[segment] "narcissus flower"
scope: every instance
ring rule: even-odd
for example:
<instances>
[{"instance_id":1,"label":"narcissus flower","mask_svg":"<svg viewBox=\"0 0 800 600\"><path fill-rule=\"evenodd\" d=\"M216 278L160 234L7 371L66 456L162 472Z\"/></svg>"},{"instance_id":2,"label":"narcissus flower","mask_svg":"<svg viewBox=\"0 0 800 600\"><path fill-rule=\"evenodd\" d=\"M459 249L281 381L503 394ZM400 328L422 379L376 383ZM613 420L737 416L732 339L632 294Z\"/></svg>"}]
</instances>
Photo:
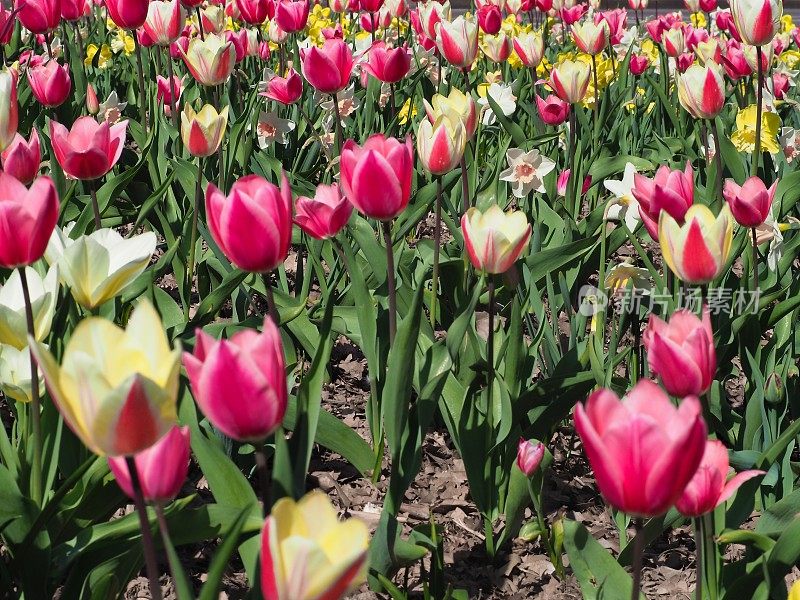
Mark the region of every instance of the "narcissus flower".
<instances>
[{"instance_id":1,"label":"narcissus flower","mask_svg":"<svg viewBox=\"0 0 800 600\"><path fill-rule=\"evenodd\" d=\"M756 105L752 105L738 111L736 118L736 126L731 135L731 142L738 151L750 153L754 152L755 146L755 136L757 112ZM781 122L779 115L765 110L762 114L761 141L761 147L763 151L767 151L776 155L780 150L777 140Z\"/></svg>"},{"instance_id":2,"label":"narcissus flower","mask_svg":"<svg viewBox=\"0 0 800 600\"><path fill-rule=\"evenodd\" d=\"M540 154L537 148L524 153L520 148L510 148L506 154L509 167L500 173L499 180L511 182L511 188L515 197L524 198L532 191L544 192L543 178L555 168L555 163L549 158Z\"/></svg>"},{"instance_id":3,"label":"narcissus flower","mask_svg":"<svg viewBox=\"0 0 800 600\"><path fill-rule=\"evenodd\" d=\"M33 128L31 132L30 138L27 142L21 135L17 134L11 143L0 155L0 160L3 170L14 177L25 185L30 184L35 178L38 173L41 161L41 155L40 144L37 130Z\"/></svg>"},{"instance_id":4,"label":"narcissus flower","mask_svg":"<svg viewBox=\"0 0 800 600\"><path fill-rule=\"evenodd\" d=\"M706 426L702 417L702 410L698 397L688 396L676 408L665 392L650 380L641 380L621 401L612 390L603 388L592 393L584 405L578 403L573 414L575 427L580 437L602 495L611 506L634 516L647 517L662 515L675 503L697 470L705 450Z\"/></svg>"},{"instance_id":5,"label":"narcissus flower","mask_svg":"<svg viewBox=\"0 0 800 600\"><path fill-rule=\"evenodd\" d=\"M573 104L581 102L586 94L591 76L591 69L589 65L582 61L574 61L566 59L554 65L551 71L549 82L550 86L560 99L568 103Z\"/></svg>"},{"instance_id":6,"label":"narcissus flower","mask_svg":"<svg viewBox=\"0 0 800 600\"><path fill-rule=\"evenodd\" d=\"M125 331L101 317L89 317L79 323L66 345L61 366L43 344L31 340L32 351L43 373L50 394L66 423L85 445L96 454L114 456L135 454L151 446L170 430L177 420L176 405L180 371L180 347L170 350L162 322L152 305L145 299L134 309Z\"/></svg>"},{"instance_id":7,"label":"narcissus flower","mask_svg":"<svg viewBox=\"0 0 800 600\"><path fill-rule=\"evenodd\" d=\"M181 134L184 145L193 156L202 157L210 156L218 150L226 131L228 116L228 106L225 106L219 114L212 105L206 104L197 114L188 102L181 114Z\"/></svg>"},{"instance_id":8,"label":"narcissus flower","mask_svg":"<svg viewBox=\"0 0 800 600\"><path fill-rule=\"evenodd\" d=\"M426 170L435 175L441 175L450 171L458 165L463 155L467 141L465 127L460 119L454 120L442 114L433 125L427 120L423 120L420 124L417 131L417 151L419 158Z\"/></svg>"},{"instance_id":9,"label":"narcissus flower","mask_svg":"<svg viewBox=\"0 0 800 600\"><path fill-rule=\"evenodd\" d=\"M690 311L683 309L676 311L667 322L652 314L642 337L647 353L648 363L652 373L659 376L663 386L672 396L681 397L692 395L699 396L710 388L716 369L716 354L708 307L704 306L702 320Z\"/></svg>"},{"instance_id":10,"label":"narcissus flower","mask_svg":"<svg viewBox=\"0 0 800 600\"><path fill-rule=\"evenodd\" d=\"M101 229L80 237L76 240L71 239L64 230L56 229L50 239L45 257L49 264L58 268L59 276L63 284L67 286L76 302L88 309L92 309L117 296L145 270L156 248L157 238L153 232L147 232L125 239L113 229Z\"/></svg>"},{"instance_id":11,"label":"narcissus flower","mask_svg":"<svg viewBox=\"0 0 800 600\"><path fill-rule=\"evenodd\" d=\"M17 73L6 68L0 70L0 151L5 150L8 145L12 142L17 131L18 123L18 114L19 108L17 98Z\"/></svg>"},{"instance_id":12,"label":"narcissus flower","mask_svg":"<svg viewBox=\"0 0 800 600\"><path fill-rule=\"evenodd\" d=\"M508 271L526 249L531 236L531 227L522 211L503 212L499 206L493 204L483 213L476 207L472 207L462 216L461 227L468 256L475 269L481 272L491 274L500 274Z\"/></svg>"},{"instance_id":13,"label":"narcissus flower","mask_svg":"<svg viewBox=\"0 0 800 600\"><path fill-rule=\"evenodd\" d=\"M455 87L451 87L448 97L435 93L430 103L423 99L427 118L433 124L442 115L448 116L451 120L456 118L461 120L464 125L466 134L468 140L472 138L477 128L478 111L477 104L470 94L465 94Z\"/></svg>"},{"instance_id":14,"label":"narcissus flower","mask_svg":"<svg viewBox=\"0 0 800 600\"><path fill-rule=\"evenodd\" d=\"M319 491L313 491L297 502L290 498L283 498L274 505L262 532L261 565L261 588L266 600L338 600L365 581L367 573L368 528L363 522L352 518L340 523L335 509L326 495Z\"/></svg>"},{"instance_id":15,"label":"narcissus flower","mask_svg":"<svg viewBox=\"0 0 800 600\"><path fill-rule=\"evenodd\" d=\"M770 43L781 28L780 22L783 12L782 0L730 0L731 12L737 31L743 42L753 46L764 46Z\"/></svg>"},{"instance_id":16,"label":"narcissus flower","mask_svg":"<svg viewBox=\"0 0 800 600\"><path fill-rule=\"evenodd\" d=\"M742 484L755 477L764 474L762 470L749 470L741 472L728 479L730 467L728 453L723 443L717 440L707 440L702 460L695 474L686 487L676 503L676 507L681 514L690 517L699 517L714 510L718 506L731 498Z\"/></svg>"},{"instance_id":17,"label":"narcissus flower","mask_svg":"<svg viewBox=\"0 0 800 600\"><path fill-rule=\"evenodd\" d=\"M28 334L23 291L19 271L15 269L0 289L0 343L19 349L25 348L28 344ZM58 279L57 270L51 267L44 278L33 267L25 267L25 271L30 293L34 325L34 330L37 341L42 341L49 335L55 310L55 304L58 294Z\"/></svg>"},{"instance_id":18,"label":"narcissus flower","mask_svg":"<svg viewBox=\"0 0 800 600\"><path fill-rule=\"evenodd\" d=\"M236 50L233 44L220 35L207 33L204 40L200 38L195 38L190 41L187 50L179 46L180 51L186 65L192 76L202 85L209 87L220 85L228 80L236 63Z\"/></svg>"},{"instance_id":19,"label":"narcissus flower","mask_svg":"<svg viewBox=\"0 0 800 600\"><path fill-rule=\"evenodd\" d=\"M664 260L676 276L684 282L697 285L708 283L718 277L725 266L730 252L733 233L733 219L727 202L716 218L709 208L703 205L692 205L685 214L685 223L681 225L666 211L661 212L659 223L659 240Z\"/></svg>"},{"instance_id":20,"label":"narcissus flower","mask_svg":"<svg viewBox=\"0 0 800 600\"><path fill-rule=\"evenodd\" d=\"M460 15L452 21L440 21L436 28L436 44L443 58L453 66L459 68L465 68L471 66L477 56L478 48L478 24L470 18Z\"/></svg>"},{"instance_id":21,"label":"narcissus flower","mask_svg":"<svg viewBox=\"0 0 800 600\"><path fill-rule=\"evenodd\" d=\"M769 216L777 187L778 179L768 189L760 178L755 176L748 178L741 187L731 179L726 180L723 190L723 195L730 207L732 213L737 222L744 227L757 227L763 224Z\"/></svg>"},{"instance_id":22,"label":"narcissus flower","mask_svg":"<svg viewBox=\"0 0 800 600\"><path fill-rule=\"evenodd\" d=\"M708 63L704 66L693 65L677 77L679 101L686 111L696 119L712 119L718 115L725 103L725 82L719 67L713 63Z\"/></svg>"},{"instance_id":23,"label":"narcissus flower","mask_svg":"<svg viewBox=\"0 0 800 600\"><path fill-rule=\"evenodd\" d=\"M3 234L0 238L0 267L13 268L30 265L41 258L47 245L48 240L58 220L59 200L53 181L48 176L41 176L28 188L8 173L0 171L0 230Z\"/></svg>"},{"instance_id":24,"label":"narcissus flower","mask_svg":"<svg viewBox=\"0 0 800 600\"><path fill-rule=\"evenodd\" d=\"M295 204L296 214L294 220L307 234L317 239L325 239L335 236L347 223L352 213L353 206L341 193L337 184L328 185L320 183L317 187L313 198L302 196L298 197Z\"/></svg>"},{"instance_id":25,"label":"narcissus flower","mask_svg":"<svg viewBox=\"0 0 800 600\"><path fill-rule=\"evenodd\" d=\"M70 130L56 121L50 121L50 136L55 156L65 173L74 179L85 180L97 179L107 174L119 160L124 146L128 120L112 125L106 122L98 123L93 117L85 116L77 119Z\"/></svg>"},{"instance_id":26,"label":"narcissus flower","mask_svg":"<svg viewBox=\"0 0 800 600\"><path fill-rule=\"evenodd\" d=\"M545 448L543 442L536 442L520 438L518 445L517 457L516 462L518 467L527 477L531 477L537 470L544 456Z\"/></svg>"},{"instance_id":27,"label":"narcissus flower","mask_svg":"<svg viewBox=\"0 0 800 600\"><path fill-rule=\"evenodd\" d=\"M238 332L229 339L216 340L198 328L194 353L184 352L183 360L196 402L210 422L226 435L238 441L263 442L282 423L287 403L285 363L280 333L276 326L268 316L264 322L263 332L247 329Z\"/></svg>"}]
</instances>

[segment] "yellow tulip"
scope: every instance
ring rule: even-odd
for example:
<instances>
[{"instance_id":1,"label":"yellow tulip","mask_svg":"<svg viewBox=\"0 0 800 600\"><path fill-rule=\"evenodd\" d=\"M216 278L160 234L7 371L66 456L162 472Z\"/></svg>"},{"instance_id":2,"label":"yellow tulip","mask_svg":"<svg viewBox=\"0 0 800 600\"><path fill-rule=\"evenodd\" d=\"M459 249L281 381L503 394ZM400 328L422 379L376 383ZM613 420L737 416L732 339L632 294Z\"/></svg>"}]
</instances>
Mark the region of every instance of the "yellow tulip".
<instances>
[{"instance_id":1,"label":"yellow tulip","mask_svg":"<svg viewBox=\"0 0 800 600\"><path fill-rule=\"evenodd\" d=\"M467 139L471 139L475 132L477 127L478 111L476 102L470 94L465 94L458 89L453 87L448 96L437 94L433 96L430 103L423 99L428 119L433 125L441 116L446 116L451 120L459 120L463 123L466 133Z\"/></svg>"},{"instance_id":2,"label":"yellow tulip","mask_svg":"<svg viewBox=\"0 0 800 600\"><path fill-rule=\"evenodd\" d=\"M181 351L179 344L171 351L160 319L152 305L146 299L135 308L125 330L100 317L90 317L80 322L66 345L61 366L43 344L30 340L31 348L43 374L52 399L70 428L90 450L101 456L131 455L150 447L177 422L176 402L179 380Z\"/></svg>"}]
</instances>

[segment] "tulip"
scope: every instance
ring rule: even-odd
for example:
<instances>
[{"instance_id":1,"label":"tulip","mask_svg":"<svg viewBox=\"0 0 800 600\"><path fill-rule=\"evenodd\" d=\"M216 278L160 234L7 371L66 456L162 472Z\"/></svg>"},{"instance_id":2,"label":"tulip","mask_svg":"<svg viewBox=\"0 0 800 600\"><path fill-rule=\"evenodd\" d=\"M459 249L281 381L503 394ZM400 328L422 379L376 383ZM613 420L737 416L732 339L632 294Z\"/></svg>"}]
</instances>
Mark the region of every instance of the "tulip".
<instances>
[{"instance_id":1,"label":"tulip","mask_svg":"<svg viewBox=\"0 0 800 600\"><path fill-rule=\"evenodd\" d=\"M731 250L733 222L729 204L726 203L716 218L707 206L693 204L685 214L685 222L682 226L666 211L661 212L659 223L659 240L664 260L676 276L684 282L697 285L708 283L716 278L724 268Z\"/></svg>"},{"instance_id":2,"label":"tulip","mask_svg":"<svg viewBox=\"0 0 800 600\"><path fill-rule=\"evenodd\" d=\"M513 46L516 53L523 65L529 68L535 68L540 64L544 55L544 42L542 34L538 31L523 32L515 36L513 40Z\"/></svg>"},{"instance_id":3,"label":"tulip","mask_svg":"<svg viewBox=\"0 0 800 600\"><path fill-rule=\"evenodd\" d=\"M564 60L553 66L550 75L549 84L558 97L569 104L573 104L581 102L586 94L591 76L591 70L588 64L580 61Z\"/></svg>"},{"instance_id":4,"label":"tulip","mask_svg":"<svg viewBox=\"0 0 800 600\"><path fill-rule=\"evenodd\" d=\"M441 4L438 1L421 3L418 7L419 20L421 28L426 37L433 40L437 39L437 34L438 24L443 21L450 21L451 15L451 8L449 0Z\"/></svg>"},{"instance_id":5,"label":"tulip","mask_svg":"<svg viewBox=\"0 0 800 600\"><path fill-rule=\"evenodd\" d=\"M172 105L177 110L182 93L183 81L173 74L171 86L168 79L159 75L157 78L157 98L160 103L164 105L164 111L167 117L172 117Z\"/></svg>"},{"instance_id":6,"label":"tulip","mask_svg":"<svg viewBox=\"0 0 800 600\"><path fill-rule=\"evenodd\" d=\"M717 9L717 0L699 0L699 6L702 11L706 13L711 13Z\"/></svg>"},{"instance_id":7,"label":"tulip","mask_svg":"<svg viewBox=\"0 0 800 600\"><path fill-rule=\"evenodd\" d=\"M649 66L649 60L646 56L642 55L637 55L633 54L635 55L631 55L629 63L629 69L633 75L638 76L642 74L646 71Z\"/></svg>"},{"instance_id":8,"label":"tulip","mask_svg":"<svg viewBox=\"0 0 800 600\"><path fill-rule=\"evenodd\" d=\"M17 76L15 71L4 68L0 70L0 151L5 150L8 145L12 142L17 132L18 122L17 81Z\"/></svg>"},{"instance_id":9,"label":"tulip","mask_svg":"<svg viewBox=\"0 0 800 600\"><path fill-rule=\"evenodd\" d=\"M61 0L16 0L15 5L19 22L33 34L45 34L56 29L60 23L61 17Z\"/></svg>"},{"instance_id":10,"label":"tulip","mask_svg":"<svg viewBox=\"0 0 800 600\"><path fill-rule=\"evenodd\" d=\"M531 440L520 438L518 445L517 457L516 461L518 467L527 477L531 478L538 468L543 458L545 450L544 444L540 442L535 443Z\"/></svg>"},{"instance_id":11,"label":"tulip","mask_svg":"<svg viewBox=\"0 0 800 600\"><path fill-rule=\"evenodd\" d=\"M28 80L33 94L37 101L46 107L53 108L61 105L68 98L72 88L68 65L60 65L53 59L42 65L27 69Z\"/></svg>"},{"instance_id":12,"label":"tulip","mask_svg":"<svg viewBox=\"0 0 800 600\"><path fill-rule=\"evenodd\" d=\"M413 169L413 154L411 138L407 137L404 142L394 138L387 138L381 134L372 134L362 146L358 146L353 140L349 139L343 145L340 162L340 184L349 201L362 213L369 217L384 221L388 221L400 214L408 204L410 197Z\"/></svg>"},{"instance_id":13,"label":"tulip","mask_svg":"<svg viewBox=\"0 0 800 600\"><path fill-rule=\"evenodd\" d=\"M744 43L753 46L765 46L771 43L776 34L781 31L781 19L783 11L782 0L730 0L731 13L736 29Z\"/></svg>"},{"instance_id":14,"label":"tulip","mask_svg":"<svg viewBox=\"0 0 800 600\"><path fill-rule=\"evenodd\" d=\"M296 71L290 67L286 73L286 77L281 77L273 73L267 82L264 92L261 95L288 106L294 103L302 96L303 86L302 80Z\"/></svg>"},{"instance_id":15,"label":"tulip","mask_svg":"<svg viewBox=\"0 0 800 600\"><path fill-rule=\"evenodd\" d=\"M470 94L465 94L455 87L451 87L449 95L445 96L436 93L432 98L430 103L423 99L427 117L431 124L435 123L439 116L446 115L451 119L460 119L464 126L467 139L471 139L474 135L477 127L478 111L477 105L473 98Z\"/></svg>"},{"instance_id":16,"label":"tulip","mask_svg":"<svg viewBox=\"0 0 800 600\"><path fill-rule=\"evenodd\" d=\"M437 47L443 58L455 67L465 69L471 66L475 59L478 51L478 27L474 21L460 14L452 21L440 21L436 28L436 41Z\"/></svg>"},{"instance_id":17,"label":"tulip","mask_svg":"<svg viewBox=\"0 0 800 600\"><path fill-rule=\"evenodd\" d=\"M695 58L694 54L688 53L684 53L676 58L676 64L679 74L683 74L685 72L693 65Z\"/></svg>"},{"instance_id":18,"label":"tulip","mask_svg":"<svg viewBox=\"0 0 800 600\"><path fill-rule=\"evenodd\" d=\"M48 245L45 257L49 264L58 268L59 276L63 284L68 287L75 301L85 308L92 310L118 295L146 269L156 249L157 239L153 232L147 232L125 239L113 229L106 228L97 230L74 241L64 231L57 229L53 234Z\"/></svg>"},{"instance_id":19,"label":"tulip","mask_svg":"<svg viewBox=\"0 0 800 600\"><path fill-rule=\"evenodd\" d=\"M704 66L694 65L690 67L677 77L679 101L686 111L696 119L714 119L723 108L725 101L725 83L720 68L712 62Z\"/></svg>"},{"instance_id":20,"label":"tulip","mask_svg":"<svg viewBox=\"0 0 800 600\"><path fill-rule=\"evenodd\" d=\"M20 350L28 346L28 334L23 289L19 270L14 270L9 275L6 281L0 289L0 343ZM50 333L58 292L58 276L56 268L50 268L44 278L33 267L24 267L30 293L35 336L38 341L44 340Z\"/></svg>"},{"instance_id":21,"label":"tulip","mask_svg":"<svg viewBox=\"0 0 800 600\"><path fill-rule=\"evenodd\" d=\"M177 420L176 403L180 372L180 346L171 352L161 320L150 302L145 299L133 310L125 330L100 317L88 317L79 323L66 344L61 367L43 344L31 340L31 349L42 371L52 399L68 426L91 451L101 456L133 455L151 446L170 430Z\"/></svg>"},{"instance_id":22,"label":"tulip","mask_svg":"<svg viewBox=\"0 0 800 600\"><path fill-rule=\"evenodd\" d=\"M33 129L30 136L30 140L26 141L21 135L17 134L9 146L0 155L0 162L4 171L18 180L25 185L32 183L38 173L41 160L40 144L37 130Z\"/></svg>"},{"instance_id":23,"label":"tulip","mask_svg":"<svg viewBox=\"0 0 800 600\"><path fill-rule=\"evenodd\" d=\"M543 99L536 95L536 99L539 115L543 122L549 125L559 125L567 120L569 116L570 106L568 103L563 101L556 96L552 94Z\"/></svg>"},{"instance_id":24,"label":"tulip","mask_svg":"<svg viewBox=\"0 0 800 600\"><path fill-rule=\"evenodd\" d=\"M755 470L744 471L727 480L730 467L729 463L728 452L723 443L717 440L707 440L701 462L695 474L686 487L676 503L676 507L681 514L688 517L699 517L714 510L718 506L729 500L742 484L756 476L763 475L765 471Z\"/></svg>"},{"instance_id":25,"label":"tulip","mask_svg":"<svg viewBox=\"0 0 800 600\"><path fill-rule=\"evenodd\" d=\"M634 177L634 185L631 192L639 204L639 212L648 232L654 240L658 240L658 225L660 214L662 210L670 214L673 218L682 223L686 213L693 204L694 198L694 188L693 171L691 165L688 161L685 170L672 170L664 164L658 169L654 178L650 179L637 173Z\"/></svg>"},{"instance_id":26,"label":"tulip","mask_svg":"<svg viewBox=\"0 0 800 600\"><path fill-rule=\"evenodd\" d=\"M569 8L562 8L559 12L561 18L565 25L570 26L577 22L584 14L587 8L584 4L578 4Z\"/></svg>"},{"instance_id":27,"label":"tulip","mask_svg":"<svg viewBox=\"0 0 800 600\"><path fill-rule=\"evenodd\" d=\"M197 114L188 102L181 114L181 135L184 144L192 156L201 157L206 157L216 153L226 132L228 117L228 107L223 108L219 114L211 104L206 104Z\"/></svg>"},{"instance_id":28,"label":"tulip","mask_svg":"<svg viewBox=\"0 0 800 600\"><path fill-rule=\"evenodd\" d=\"M435 175L442 175L454 169L462 159L467 140L465 128L461 120L454 120L443 114L433 125L427 119L421 122L417 131L417 153L426 170Z\"/></svg>"},{"instance_id":29,"label":"tulip","mask_svg":"<svg viewBox=\"0 0 800 600\"><path fill-rule=\"evenodd\" d=\"M21 350L9 345L0 345L0 388L5 396L19 402L32 402L31 360L30 352L26 345ZM43 386L43 377L37 372L39 386Z\"/></svg>"},{"instance_id":30,"label":"tulip","mask_svg":"<svg viewBox=\"0 0 800 600\"><path fill-rule=\"evenodd\" d=\"M105 5L108 11L108 15L115 24L122 29L129 30L134 30L140 28L146 22L150 0L105 0Z\"/></svg>"},{"instance_id":31,"label":"tulip","mask_svg":"<svg viewBox=\"0 0 800 600\"><path fill-rule=\"evenodd\" d=\"M493 204L483 214L477 207L472 207L462 216L461 227L468 256L475 269L481 272L491 274L501 274L507 272L526 249L531 236L531 227L522 211L503 212L497 205Z\"/></svg>"},{"instance_id":32,"label":"tulip","mask_svg":"<svg viewBox=\"0 0 800 600\"><path fill-rule=\"evenodd\" d=\"M384 41L376 41L370 48L368 56L368 61L362 65L363 70L370 74L381 82L390 83L395 83L404 78L410 69L411 61L411 56L406 45L396 48L387 47Z\"/></svg>"},{"instance_id":33,"label":"tulip","mask_svg":"<svg viewBox=\"0 0 800 600\"><path fill-rule=\"evenodd\" d=\"M593 17L595 23L602 21L606 22L609 28L609 41L612 46L620 43L626 31L627 27L626 23L627 17L627 11L624 9L614 9L596 13Z\"/></svg>"},{"instance_id":34,"label":"tulip","mask_svg":"<svg viewBox=\"0 0 800 600\"><path fill-rule=\"evenodd\" d=\"M230 76L236 63L236 51L233 44L220 35L209 33L203 39L195 38L190 41L187 49L179 48L184 61L189 71L196 80L202 85L209 87L220 85L226 82Z\"/></svg>"},{"instance_id":35,"label":"tulip","mask_svg":"<svg viewBox=\"0 0 800 600\"><path fill-rule=\"evenodd\" d=\"M58 220L59 200L53 181L47 176L38 177L29 189L7 172L0 172L0 228L5 234L0 239L0 267L11 268L30 265L43 256L49 238Z\"/></svg>"},{"instance_id":36,"label":"tulip","mask_svg":"<svg viewBox=\"0 0 800 600\"><path fill-rule=\"evenodd\" d=\"M248 329L237 332L230 339L216 340L202 330L197 330L194 353L183 352L183 360L195 399L201 410L213 425L229 437L242 442L261 442L276 430L283 420L287 403L287 392L284 356L280 333L270 318L266 318L262 333Z\"/></svg>"},{"instance_id":37,"label":"tulip","mask_svg":"<svg viewBox=\"0 0 800 600\"><path fill-rule=\"evenodd\" d=\"M725 54L722 55L722 64L727 74L734 82L744 77L750 76L753 72L744 51L738 43L733 41L727 45Z\"/></svg>"},{"instance_id":38,"label":"tulip","mask_svg":"<svg viewBox=\"0 0 800 600\"><path fill-rule=\"evenodd\" d=\"M698 396L709 390L716 370L716 355L708 308L704 307L702 320L690 311L683 309L676 311L667 323L652 313L642 338L648 354L648 363L652 373L659 376L662 384L669 393L677 397Z\"/></svg>"},{"instance_id":39,"label":"tulip","mask_svg":"<svg viewBox=\"0 0 800 600\"><path fill-rule=\"evenodd\" d=\"M492 4L487 4L480 7L477 12L478 23L481 30L485 33L491 35L495 35L500 31L502 23L502 14L500 8Z\"/></svg>"},{"instance_id":40,"label":"tulip","mask_svg":"<svg viewBox=\"0 0 800 600\"><path fill-rule=\"evenodd\" d=\"M282 177L281 189L259 176L253 175L240 178L232 187L228 197L212 184L208 185L205 203L209 229L214 239L228 259L241 270L252 272L267 272L273 270L286 259L291 241L292 217L292 194L285 173Z\"/></svg>"},{"instance_id":41,"label":"tulip","mask_svg":"<svg viewBox=\"0 0 800 600\"><path fill-rule=\"evenodd\" d=\"M586 21L581 24L576 24L572 26L572 37L577 47L582 51L593 56L599 54L608 45L609 33L609 25L604 21L597 23Z\"/></svg>"},{"instance_id":42,"label":"tulip","mask_svg":"<svg viewBox=\"0 0 800 600\"><path fill-rule=\"evenodd\" d=\"M190 460L190 431L188 426L175 426L151 447L135 454L134 459L144 501L159 504L166 504L176 497L187 477ZM109 467L122 491L130 498L135 498L132 482L125 457L110 457L107 459Z\"/></svg>"},{"instance_id":43,"label":"tulip","mask_svg":"<svg viewBox=\"0 0 800 600\"><path fill-rule=\"evenodd\" d=\"M335 94L348 86L354 63L352 51L348 45L341 39L328 39L321 48L312 46L307 49L301 49L302 73L311 86L320 92L330 94Z\"/></svg>"},{"instance_id":44,"label":"tulip","mask_svg":"<svg viewBox=\"0 0 800 600\"><path fill-rule=\"evenodd\" d=\"M247 42L247 31L243 29L236 32L227 29L224 33L225 39L233 45L235 52L235 62L238 63L242 61L245 57Z\"/></svg>"},{"instance_id":45,"label":"tulip","mask_svg":"<svg viewBox=\"0 0 800 600\"><path fill-rule=\"evenodd\" d=\"M366 580L369 534L367 526L362 522L353 518L340 522L335 509L326 495L319 491L312 491L297 502L290 498L283 498L274 505L262 531L261 564L261 588L265 600L339 600Z\"/></svg>"},{"instance_id":46,"label":"tulip","mask_svg":"<svg viewBox=\"0 0 800 600\"><path fill-rule=\"evenodd\" d=\"M124 146L128 121L123 121L111 126L107 122L99 123L92 117L86 116L77 119L69 132L61 123L50 120L50 136L55 156L65 173L72 178L82 180L93 180L102 177L110 171L119 160Z\"/></svg>"},{"instance_id":47,"label":"tulip","mask_svg":"<svg viewBox=\"0 0 800 600\"><path fill-rule=\"evenodd\" d=\"M146 20L143 26L144 30L154 43L162 47L167 47L174 42L181 36L185 21L185 15L179 0L155 0L150 3Z\"/></svg>"},{"instance_id":48,"label":"tulip","mask_svg":"<svg viewBox=\"0 0 800 600\"><path fill-rule=\"evenodd\" d=\"M88 0L61 0L61 9L60 7L61 18L67 21L72 22L78 21L82 18L91 14L91 7Z\"/></svg>"},{"instance_id":49,"label":"tulip","mask_svg":"<svg viewBox=\"0 0 800 600\"><path fill-rule=\"evenodd\" d=\"M86 106L87 112L91 115L98 115L100 106L99 102L94 86L88 83L86 93Z\"/></svg>"},{"instance_id":50,"label":"tulip","mask_svg":"<svg viewBox=\"0 0 800 600\"><path fill-rule=\"evenodd\" d=\"M305 233L316 239L326 239L334 237L347 223L351 215L353 206L341 193L338 184L327 185L322 183L316 187L316 192L313 198L301 196L297 198L295 221Z\"/></svg>"},{"instance_id":51,"label":"tulip","mask_svg":"<svg viewBox=\"0 0 800 600\"><path fill-rule=\"evenodd\" d=\"M649 380L640 380L621 401L613 391L603 388L592 393L584 405L578 404L574 411L574 422L602 495L612 507L637 517L662 516L678 499L700 464L705 447L706 429L699 400L694 396L686 397L677 408L659 387Z\"/></svg>"},{"instance_id":52,"label":"tulip","mask_svg":"<svg viewBox=\"0 0 800 600\"><path fill-rule=\"evenodd\" d=\"M484 35L482 48L485 55L492 61L498 63L504 63L509 57L513 49L513 44L512 39L507 36L502 30L497 35Z\"/></svg>"},{"instance_id":53,"label":"tulip","mask_svg":"<svg viewBox=\"0 0 800 600\"><path fill-rule=\"evenodd\" d=\"M269 11L271 0L235 0L235 5L238 9L241 17L247 24L257 26L262 24L267 19Z\"/></svg>"},{"instance_id":54,"label":"tulip","mask_svg":"<svg viewBox=\"0 0 800 600\"><path fill-rule=\"evenodd\" d=\"M304 29L308 20L309 10L309 4L308 0L279 0L276 6L275 20L282 30L288 33L292 33L300 31Z\"/></svg>"},{"instance_id":55,"label":"tulip","mask_svg":"<svg viewBox=\"0 0 800 600\"><path fill-rule=\"evenodd\" d=\"M731 179L726 180L723 191L723 195L728 204L735 219L742 226L751 228L761 226L769 217L777 186L778 179L768 189L758 176L748 178L741 187Z\"/></svg>"},{"instance_id":56,"label":"tulip","mask_svg":"<svg viewBox=\"0 0 800 600\"><path fill-rule=\"evenodd\" d=\"M685 44L685 40L683 30L677 27L670 28L663 32L662 38L662 42L665 52L669 57L676 58L684 52Z\"/></svg>"},{"instance_id":57,"label":"tulip","mask_svg":"<svg viewBox=\"0 0 800 600\"><path fill-rule=\"evenodd\" d=\"M200 16L200 22L202 23L202 27L206 34L216 35L221 33L225 30L226 22L226 16L222 7L211 4L203 9Z\"/></svg>"},{"instance_id":58,"label":"tulip","mask_svg":"<svg viewBox=\"0 0 800 600\"><path fill-rule=\"evenodd\" d=\"M776 71L772 74L772 78L774 97L779 100L782 100L786 98L789 91L790 79L786 73Z\"/></svg>"}]
</instances>

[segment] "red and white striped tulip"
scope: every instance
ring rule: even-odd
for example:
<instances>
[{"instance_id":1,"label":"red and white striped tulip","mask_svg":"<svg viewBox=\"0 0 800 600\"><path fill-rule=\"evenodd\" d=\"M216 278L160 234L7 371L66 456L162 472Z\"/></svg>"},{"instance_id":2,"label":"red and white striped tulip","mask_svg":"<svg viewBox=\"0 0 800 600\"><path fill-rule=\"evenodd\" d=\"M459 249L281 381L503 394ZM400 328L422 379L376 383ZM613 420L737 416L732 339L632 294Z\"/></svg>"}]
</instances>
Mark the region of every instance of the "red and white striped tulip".
<instances>
[{"instance_id":1,"label":"red and white striped tulip","mask_svg":"<svg viewBox=\"0 0 800 600\"><path fill-rule=\"evenodd\" d=\"M724 106L725 100L725 83L720 67L713 63L708 63L704 66L694 64L681 74L677 75L678 85L678 95L680 103L689 114L698 119L713 119L718 115Z\"/></svg>"}]
</instances>

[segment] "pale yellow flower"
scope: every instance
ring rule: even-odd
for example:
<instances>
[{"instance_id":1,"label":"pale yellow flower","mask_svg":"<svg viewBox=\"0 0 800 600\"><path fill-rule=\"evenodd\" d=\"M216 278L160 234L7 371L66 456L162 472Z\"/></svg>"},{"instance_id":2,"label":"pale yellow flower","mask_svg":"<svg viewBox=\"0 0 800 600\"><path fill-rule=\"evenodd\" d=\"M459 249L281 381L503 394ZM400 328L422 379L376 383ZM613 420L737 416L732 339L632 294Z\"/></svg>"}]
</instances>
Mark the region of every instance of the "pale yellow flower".
<instances>
[{"instance_id":1,"label":"pale yellow flower","mask_svg":"<svg viewBox=\"0 0 800 600\"><path fill-rule=\"evenodd\" d=\"M111 49L107 44L103 44L99 49L96 44L91 44L87 47L86 54L86 58L84 59L84 63L87 67L92 65L96 55L99 50L100 54L98 59L97 66L102 69L107 67L109 62L111 61L113 57Z\"/></svg>"},{"instance_id":2,"label":"pale yellow flower","mask_svg":"<svg viewBox=\"0 0 800 600\"><path fill-rule=\"evenodd\" d=\"M738 151L752 153L755 148L755 133L757 109L756 105L751 105L739 111L736 118L736 127L731 136L731 141ZM777 141L777 137L781 123L777 114L770 112L763 112L761 127L761 149L775 154L781 151Z\"/></svg>"}]
</instances>

